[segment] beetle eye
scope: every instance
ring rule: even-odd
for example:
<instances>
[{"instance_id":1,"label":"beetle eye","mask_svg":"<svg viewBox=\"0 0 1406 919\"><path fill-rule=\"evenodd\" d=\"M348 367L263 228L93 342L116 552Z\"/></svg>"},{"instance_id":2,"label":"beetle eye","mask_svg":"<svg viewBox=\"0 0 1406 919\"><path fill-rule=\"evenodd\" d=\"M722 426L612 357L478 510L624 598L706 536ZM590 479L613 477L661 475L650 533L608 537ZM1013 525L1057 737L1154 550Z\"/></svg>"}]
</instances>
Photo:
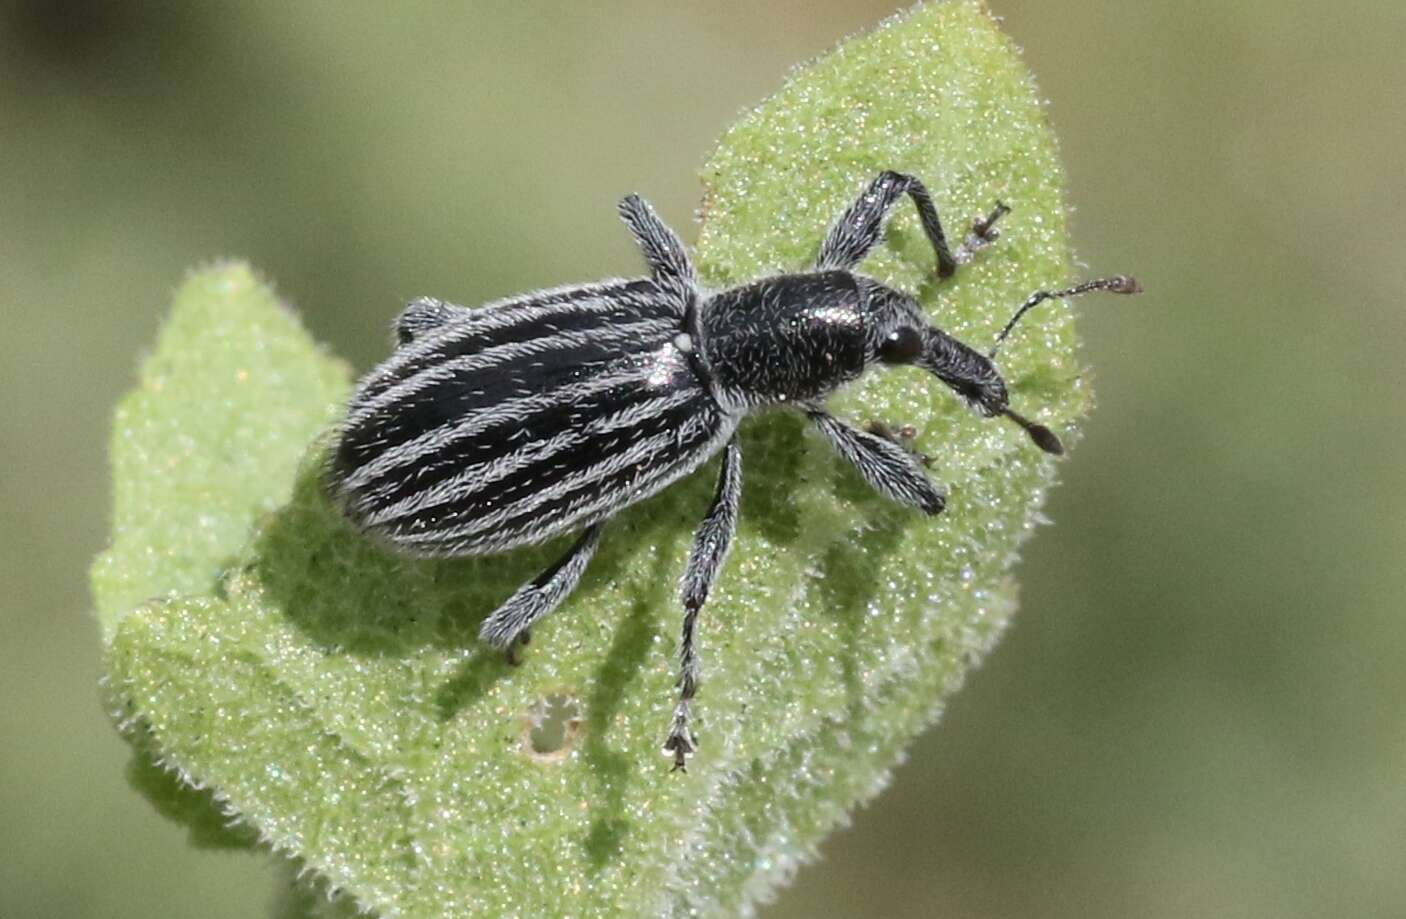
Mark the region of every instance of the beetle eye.
<instances>
[{"instance_id":1,"label":"beetle eye","mask_svg":"<svg viewBox=\"0 0 1406 919\"><path fill-rule=\"evenodd\" d=\"M901 327L889 335L883 342L880 348L880 359L886 363L893 364L912 363L923 351L923 336L913 327Z\"/></svg>"}]
</instances>

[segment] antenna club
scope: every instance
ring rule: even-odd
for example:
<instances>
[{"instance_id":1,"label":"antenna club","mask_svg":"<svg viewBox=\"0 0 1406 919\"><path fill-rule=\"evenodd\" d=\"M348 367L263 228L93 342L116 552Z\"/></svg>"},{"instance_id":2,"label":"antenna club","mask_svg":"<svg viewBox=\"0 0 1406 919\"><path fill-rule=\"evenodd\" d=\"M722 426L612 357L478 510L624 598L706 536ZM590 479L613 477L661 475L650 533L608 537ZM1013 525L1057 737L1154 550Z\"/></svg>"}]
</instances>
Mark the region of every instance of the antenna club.
<instances>
[{"instance_id":1,"label":"antenna club","mask_svg":"<svg viewBox=\"0 0 1406 919\"><path fill-rule=\"evenodd\" d=\"M1058 437L1047 427L1037 424L1032 424L1027 431L1033 442L1043 451L1048 454L1058 456L1064 455L1064 448Z\"/></svg>"}]
</instances>

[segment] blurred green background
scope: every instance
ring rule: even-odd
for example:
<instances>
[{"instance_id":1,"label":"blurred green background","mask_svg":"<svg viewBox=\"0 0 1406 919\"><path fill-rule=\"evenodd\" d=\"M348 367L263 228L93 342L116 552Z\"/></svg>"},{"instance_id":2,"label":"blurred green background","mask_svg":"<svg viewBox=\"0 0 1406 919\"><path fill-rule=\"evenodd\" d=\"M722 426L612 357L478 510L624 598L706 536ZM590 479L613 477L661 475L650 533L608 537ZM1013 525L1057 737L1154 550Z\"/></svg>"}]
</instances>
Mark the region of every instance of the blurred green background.
<instances>
[{"instance_id":1,"label":"blurred green background","mask_svg":"<svg viewBox=\"0 0 1406 919\"><path fill-rule=\"evenodd\" d=\"M1134 271L1150 290L1140 301L1088 301L1082 326L1101 401L1048 509L1055 522L1027 550L1018 624L880 796L765 913L765 917L1406 916L1406 238L1403 170L1406 9L1398 2L999 0L994 4L1038 77L1067 158L1077 248L1092 272ZM272 278L318 337L364 369L386 351L388 322L405 298L425 292L469 303L533 287L636 271L636 254L611 212L621 192L643 191L674 226L690 227L703 155L736 113L776 89L787 69L892 11L868 0L705 4L154 3L0 2L0 302L5 330L0 372L0 591L0 917L264 916L280 873L268 857L198 851L125 783L127 753L98 704L98 632L88 613L86 565L106 541L108 420L185 269L220 255L247 256Z\"/></svg>"}]
</instances>

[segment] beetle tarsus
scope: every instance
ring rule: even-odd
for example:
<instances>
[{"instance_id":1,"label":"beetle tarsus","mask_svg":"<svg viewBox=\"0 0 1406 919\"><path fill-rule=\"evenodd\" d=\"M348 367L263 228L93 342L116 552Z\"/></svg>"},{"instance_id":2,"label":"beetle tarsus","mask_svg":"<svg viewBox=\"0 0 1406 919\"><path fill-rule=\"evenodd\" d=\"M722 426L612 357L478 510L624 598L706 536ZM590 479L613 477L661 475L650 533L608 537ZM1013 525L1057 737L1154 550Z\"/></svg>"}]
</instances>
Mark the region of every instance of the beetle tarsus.
<instances>
[{"instance_id":1,"label":"beetle tarsus","mask_svg":"<svg viewBox=\"0 0 1406 919\"><path fill-rule=\"evenodd\" d=\"M504 656L508 665L512 667L521 666L524 661L520 649L524 649L530 642L530 630L524 629L516 638L503 649Z\"/></svg>"},{"instance_id":2,"label":"beetle tarsus","mask_svg":"<svg viewBox=\"0 0 1406 919\"><path fill-rule=\"evenodd\" d=\"M682 699L676 707L672 726L663 748L666 755L672 755L673 765L670 771L687 772L687 759L697 751L697 739L689 727L689 714L690 700Z\"/></svg>"},{"instance_id":3,"label":"beetle tarsus","mask_svg":"<svg viewBox=\"0 0 1406 919\"><path fill-rule=\"evenodd\" d=\"M975 218L972 222L970 232L959 247L953 252L953 259L957 265L966 264L980 251L999 239L1000 231L996 226L997 222L1011 211L1010 207L998 200L986 217Z\"/></svg>"}]
</instances>

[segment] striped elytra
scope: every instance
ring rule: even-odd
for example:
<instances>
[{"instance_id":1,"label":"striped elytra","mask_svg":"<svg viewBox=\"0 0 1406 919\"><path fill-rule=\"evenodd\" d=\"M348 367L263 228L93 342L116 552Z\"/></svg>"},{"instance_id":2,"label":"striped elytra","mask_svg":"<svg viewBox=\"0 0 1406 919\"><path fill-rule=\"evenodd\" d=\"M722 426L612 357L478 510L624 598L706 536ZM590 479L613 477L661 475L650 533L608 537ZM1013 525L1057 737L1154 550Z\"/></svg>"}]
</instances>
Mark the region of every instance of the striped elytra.
<instances>
[{"instance_id":1,"label":"striped elytra","mask_svg":"<svg viewBox=\"0 0 1406 919\"><path fill-rule=\"evenodd\" d=\"M331 463L334 488L348 516L373 537L416 555L479 555L535 543L598 521L624 506L654 494L698 466L720 447L736 423L719 409L675 342L682 320L681 307L648 280L610 282L529 294L471 310L455 308L441 325L414 338L363 380L351 401Z\"/></svg>"}]
</instances>

